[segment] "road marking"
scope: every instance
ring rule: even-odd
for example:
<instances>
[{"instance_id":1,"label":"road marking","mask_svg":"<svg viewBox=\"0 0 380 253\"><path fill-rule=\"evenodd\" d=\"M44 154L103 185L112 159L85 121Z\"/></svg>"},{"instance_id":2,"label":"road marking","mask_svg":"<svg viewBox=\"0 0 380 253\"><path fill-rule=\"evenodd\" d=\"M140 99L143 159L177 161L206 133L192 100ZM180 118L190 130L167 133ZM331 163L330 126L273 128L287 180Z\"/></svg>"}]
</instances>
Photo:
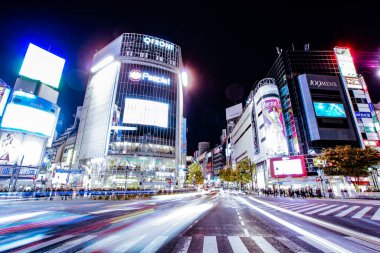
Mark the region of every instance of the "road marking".
<instances>
[{"instance_id":1,"label":"road marking","mask_svg":"<svg viewBox=\"0 0 380 253\"><path fill-rule=\"evenodd\" d=\"M376 252L380 252L380 247L371 243L365 241L352 237L344 237L347 239L352 241L356 243L364 246L371 249L376 250Z\"/></svg>"},{"instance_id":2,"label":"road marking","mask_svg":"<svg viewBox=\"0 0 380 253\"><path fill-rule=\"evenodd\" d=\"M241 221L241 225L245 226L243 225L245 225L243 221Z\"/></svg>"},{"instance_id":3,"label":"road marking","mask_svg":"<svg viewBox=\"0 0 380 253\"><path fill-rule=\"evenodd\" d=\"M314 208L321 207L317 204L309 204L311 205L307 205L299 206L290 208L288 209L294 211L304 209L311 207L315 206L313 207L316 207Z\"/></svg>"},{"instance_id":4,"label":"road marking","mask_svg":"<svg viewBox=\"0 0 380 253\"><path fill-rule=\"evenodd\" d=\"M145 247L140 253L147 253L156 252L164 243L167 240L168 236L158 236Z\"/></svg>"},{"instance_id":5,"label":"road marking","mask_svg":"<svg viewBox=\"0 0 380 253\"><path fill-rule=\"evenodd\" d=\"M296 211L297 212L299 213L307 211L318 208L324 206L328 205L326 204L321 204L323 205L319 205L317 206L311 207Z\"/></svg>"},{"instance_id":6,"label":"road marking","mask_svg":"<svg viewBox=\"0 0 380 253\"><path fill-rule=\"evenodd\" d=\"M41 243L28 248L17 251L11 251L14 252L30 252L41 249L45 247L49 246L76 236L77 235L68 235L60 237Z\"/></svg>"},{"instance_id":7,"label":"road marking","mask_svg":"<svg viewBox=\"0 0 380 253\"><path fill-rule=\"evenodd\" d=\"M351 207L335 215L337 217L343 217L353 211L360 207L361 206L355 206Z\"/></svg>"},{"instance_id":8,"label":"road marking","mask_svg":"<svg viewBox=\"0 0 380 253\"><path fill-rule=\"evenodd\" d=\"M366 207L364 208L360 211L351 217L351 218L358 219L362 218L368 211L372 209L372 207Z\"/></svg>"},{"instance_id":9,"label":"road marking","mask_svg":"<svg viewBox=\"0 0 380 253\"><path fill-rule=\"evenodd\" d=\"M380 208L378 208L378 209L374 215L372 216L371 220L380 220Z\"/></svg>"},{"instance_id":10,"label":"road marking","mask_svg":"<svg viewBox=\"0 0 380 253\"><path fill-rule=\"evenodd\" d=\"M327 209L329 209L334 207L337 205L331 205L324 207L308 212L304 214L314 214L318 212L323 211Z\"/></svg>"},{"instance_id":11,"label":"road marking","mask_svg":"<svg viewBox=\"0 0 380 253\"><path fill-rule=\"evenodd\" d=\"M218 253L217 243L216 238L216 236L204 236L203 249L203 253Z\"/></svg>"},{"instance_id":12,"label":"road marking","mask_svg":"<svg viewBox=\"0 0 380 253\"><path fill-rule=\"evenodd\" d=\"M278 251L269 243L261 236L251 236L251 237L264 253L279 253L279 251Z\"/></svg>"},{"instance_id":13,"label":"road marking","mask_svg":"<svg viewBox=\"0 0 380 253\"><path fill-rule=\"evenodd\" d=\"M55 248L46 252L46 253L50 253L61 252L67 250L73 246L75 246L91 240L97 237L97 235L87 235L87 236L76 239L63 244L63 245L57 248Z\"/></svg>"},{"instance_id":14,"label":"road marking","mask_svg":"<svg viewBox=\"0 0 380 253\"><path fill-rule=\"evenodd\" d=\"M325 245L329 248L335 252L350 252L350 251L343 248L338 245L323 238L303 229L291 223L284 220L265 211L253 205L246 200L240 197L239 196L240 201L244 203L248 206L260 213L288 228L306 237L310 240L313 240ZM300 214L272 205L260 200L255 199L251 197L249 197L249 198L258 203L260 203L271 207L278 210L282 210L283 212L288 213L294 216L303 217L307 218L307 216ZM375 239L378 240L378 238Z\"/></svg>"},{"instance_id":15,"label":"road marking","mask_svg":"<svg viewBox=\"0 0 380 253\"><path fill-rule=\"evenodd\" d=\"M240 221L242 218L240 215L239 217Z\"/></svg>"},{"instance_id":16,"label":"road marking","mask_svg":"<svg viewBox=\"0 0 380 253\"><path fill-rule=\"evenodd\" d=\"M380 239L377 237L373 236L363 233L347 228L336 225L317 219L301 214L294 212L288 210L268 203L251 197L249 197L252 201L265 205L283 212L288 214L302 219L313 223L326 228L351 236L373 243L380 246ZM253 207L255 207L247 201L246 200L244 201Z\"/></svg>"},{"instance_id":17,"label":"road marking","mask_svg":"<svg viewBox=\"0 0 380 253\"><path fill-rule=\"evenodd\" d=\"M229 240L231 246L234 253L249 253L249 252L244 244L241 240L239 236L228 236L228 240Z\"/></svg>"},{"instance_id":18,"label":"road marking","mask_svg":"<svg viewBox=\"0 0 380 253\"><path fill-rule=\"evenodd\" d=\"M297 244L285 237L280 237L276 238L278 240L284 245L288 248L293 252L302 253L309 253L308 251L301 247Z\"/></svg>"},{"instance_id":19,"label":"road marking","mask_svg":"<svg viewBox=\"0 0 380 253\"><path fill-rule=\"evenodd\" d=\"M185 237L181 237L177 243L173 251L173 252L182 253L187 253L191 242L192 238L191 236L183 236ZM124 251L125 253L125 250Z\"/></svg>"},{"instance_id":20,"label":"road marking","mask_svg":"<svg viewBox=\"0 0 380 253\"><path fill-rule=\"evenodd\" d=\"M330 210L324 212L319 214L320 215L325 216L337 211L342 209L348 206L346 205L342 205L344 206L339 206Z\"/></svg>"},{"instance_id":21,"label":"road marking","mask_svg":"<svg viewBox=\"0 0 380 253\"><path fill-rule=\"evenodd\" d=\"M304 236L298 236L296 237L303 241L309 244L319 250L325 253L331 253L331 250L329 248L325 247L325 245L314 241L310 241L309 239Z\"/></svg>"},{"instance_id":22,"label":"road marking","mask_svg":"<svg viewBox=\"0 0 380 253\"><path fill-rule=\"evenodd\" d=\"M244 229L244 232L246 236L250 236L248 230L246 229Z\"/></svg>"}]
</instances>

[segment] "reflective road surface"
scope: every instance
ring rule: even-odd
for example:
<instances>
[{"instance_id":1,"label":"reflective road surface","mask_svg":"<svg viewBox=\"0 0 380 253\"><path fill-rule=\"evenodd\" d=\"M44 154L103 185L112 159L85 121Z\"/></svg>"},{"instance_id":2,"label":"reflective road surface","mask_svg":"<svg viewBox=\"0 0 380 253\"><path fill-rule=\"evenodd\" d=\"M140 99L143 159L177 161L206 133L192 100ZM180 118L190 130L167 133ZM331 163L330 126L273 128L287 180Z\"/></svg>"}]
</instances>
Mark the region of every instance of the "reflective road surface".
<instances>
[{"instance_id":1,"label":"reflective road surface","mask_svg":"<svg viewBox=\"0 0 380 253\"><path fill-rule=\"evenodd\" d=\"M223 192L213 196L206 192L172 195L163 195L144 200L128 201L77 199L64 201L58 200L0 201L0 252L174 252L233 252L237 253L256 252L380 252L380 201L362 200L330 200L281 198L252 196L231 192Z\"/></svg>"}]
</instances>

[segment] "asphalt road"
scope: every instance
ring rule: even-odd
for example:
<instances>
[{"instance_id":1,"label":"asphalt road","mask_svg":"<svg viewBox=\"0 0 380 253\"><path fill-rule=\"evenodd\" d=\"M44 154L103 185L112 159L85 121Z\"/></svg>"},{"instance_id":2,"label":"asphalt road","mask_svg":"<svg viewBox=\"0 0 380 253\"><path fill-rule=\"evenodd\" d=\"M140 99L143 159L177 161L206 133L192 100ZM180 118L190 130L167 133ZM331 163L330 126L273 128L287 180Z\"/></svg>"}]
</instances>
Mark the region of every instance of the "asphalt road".
<instances>
[{"instance_id":1,"label":"asphalt road","mask_svg":"<svg viewBox=\"0 0 380 253\"><path fill-rule=\"evenodd\" d=\"M64 201L44 201L0 202L0 252L166 252L233 252L237 253L256 252L380 252L380 201L358 200L338 200L300 199L249 196L235 193L226 193L218 195L210 195L203 193L159 196L148 200L126 201L105 201L81 199Z\"/></svg>"}]
</instances>

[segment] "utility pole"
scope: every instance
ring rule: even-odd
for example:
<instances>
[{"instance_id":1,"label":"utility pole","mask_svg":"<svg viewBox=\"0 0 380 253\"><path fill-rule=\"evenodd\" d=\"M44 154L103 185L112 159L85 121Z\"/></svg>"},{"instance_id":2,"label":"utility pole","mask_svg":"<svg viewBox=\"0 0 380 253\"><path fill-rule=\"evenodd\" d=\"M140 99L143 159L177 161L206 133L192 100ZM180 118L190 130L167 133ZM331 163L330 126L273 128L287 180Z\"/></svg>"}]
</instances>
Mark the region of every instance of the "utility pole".
<instances>
[{"instance_id":1,"label":"utility pole","mask_svg":"<svg viewBox=\"0 0 380 253\"><path fill-rule=\"evenodd\" d=\"M22 155L21 161L19 166L18 167L16 175L15 182L13 184L13 191L16 191L16 186L18 178L21 168L24 158L24 155Z\"/></svg>"}]
</instances>

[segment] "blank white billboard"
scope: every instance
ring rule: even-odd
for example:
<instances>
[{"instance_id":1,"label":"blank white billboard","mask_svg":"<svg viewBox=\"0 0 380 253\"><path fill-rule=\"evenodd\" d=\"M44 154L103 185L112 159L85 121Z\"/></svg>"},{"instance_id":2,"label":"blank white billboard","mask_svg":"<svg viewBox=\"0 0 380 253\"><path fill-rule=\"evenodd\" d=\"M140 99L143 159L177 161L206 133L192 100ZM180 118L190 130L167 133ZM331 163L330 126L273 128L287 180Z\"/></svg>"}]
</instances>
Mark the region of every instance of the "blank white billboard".
<instances>
[{"instance_id":1,"label":"blank white billboard","mask_svg":"<svg viewBox=\"0 0 380 253\"><path fill-rule=\"evenodd\" d=\"M168 113L169 105L165 103L158 102L138 99L126 98L125 101L125 105L123 117L123 123L136 124L145 125L149 125L167 128L168 126Z\"/></svg>"},{"instance_id":2,"label":"blank white billboard","mask_svg":"<svg viewBox=\"0 0 380 253\"><path fill-rule=\"evenodd\" d=\"M55 126L55 122L56 116L52 113L27 106L22 106L24 105L10 103L7 107L4 114L1 126L3 128L22 131L29 133L33 133L45 136L50 137L53 132Z\"/></svg>"},{"instance_id":3,"label":"blank white billboard","mask_svg":"<svg viewBox=\"0 0 380 253\"><path fill-rule=\"evenodd\" d=\"M230 119L240 116L240 115L242 112L243 108L242 103L235 105L226 109L226 120L228 121Z\"/></svg>"},{"instance_id":4,"label":"blank white billboard","mask_svg":"<svg viewBox=\"0 0 380 253\"><path fill-rule=\"evenodd\" d=\"M53 54L45 50L30 43L28 48L19 74L26 77L36 80L40 81L55 88L58 88L63 69L65 63L64 59Z\"/></svg>"},{"instance_id":5,"label":"blank white billboard","mask_svg":"<svg viewBox=\"0 0 380 253\"><path fill-rule=\"evenodd\" d=\"M298 175L303 174L303 169L301 161L301 159L290 159L288 160L283 160L273 161L274 173L276 176L285 175Z\"/></svg>"}]
</instances>

